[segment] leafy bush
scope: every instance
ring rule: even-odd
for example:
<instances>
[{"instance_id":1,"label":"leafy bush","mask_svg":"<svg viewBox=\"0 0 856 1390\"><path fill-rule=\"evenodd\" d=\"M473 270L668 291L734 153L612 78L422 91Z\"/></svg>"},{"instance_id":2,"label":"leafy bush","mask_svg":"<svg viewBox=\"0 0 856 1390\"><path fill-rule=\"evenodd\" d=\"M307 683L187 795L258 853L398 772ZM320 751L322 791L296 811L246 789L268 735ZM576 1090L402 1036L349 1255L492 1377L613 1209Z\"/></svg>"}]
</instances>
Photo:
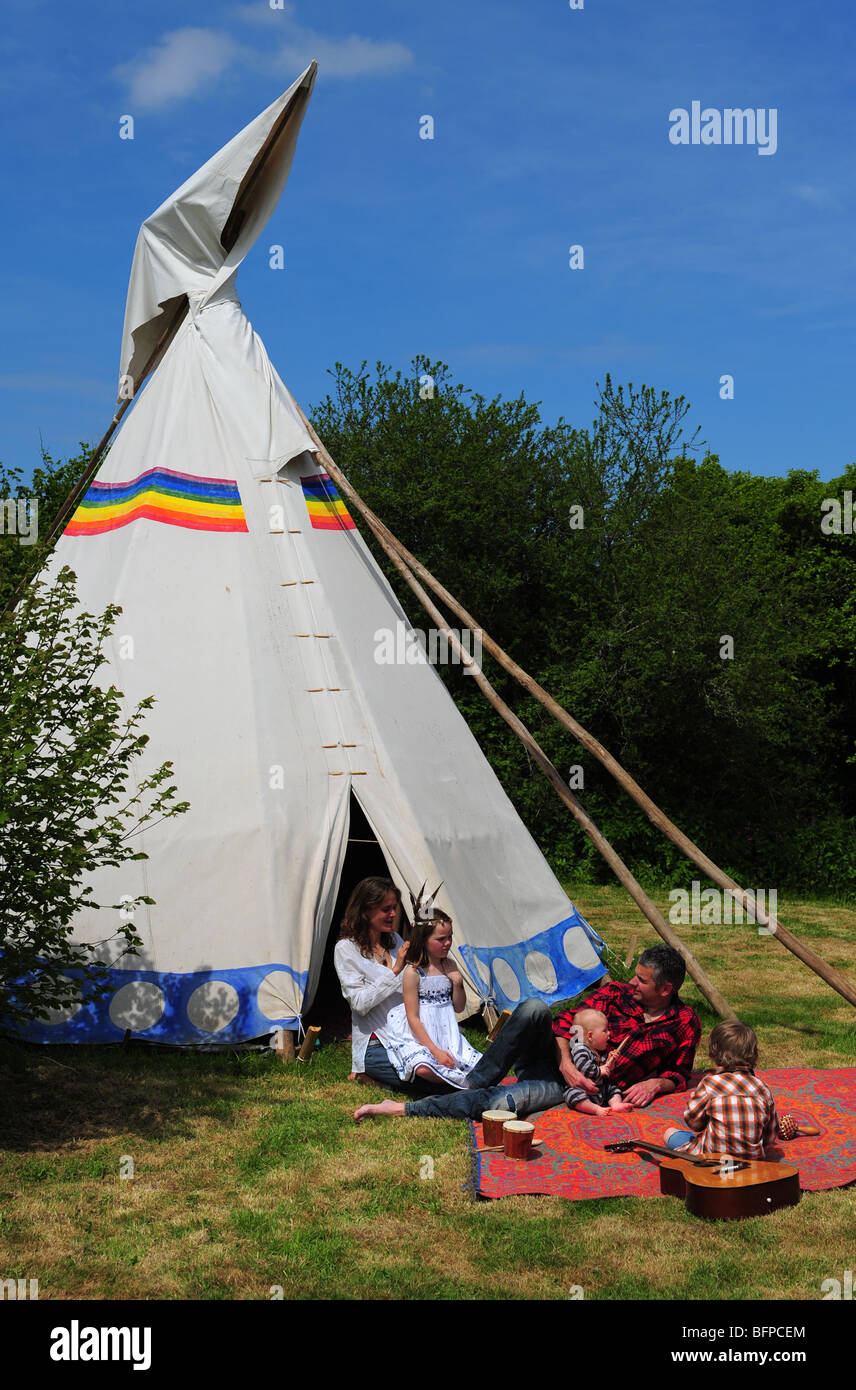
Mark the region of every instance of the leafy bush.
<instances>
[{"instance_id":1,"label":"leafy bush","mask_svg":"<svg viewBox=\"0 0 856 1390\"><path fill-rule=\"evenodd\" d=\"M133 837L148 822L182 813L188 805L177 801L168 761L138 780L135 764L148 741L139 726L153 699L144 700L127 720L121 717L121 693L112 686L104 690L94 679L104 660L103 645L120 610L113 605L98 617L78 609L75 576L64 568L52 586L40 580L31 586L16 609L0 620L0 1023L8 1029L32 1019L42 1019L77 1000L79 985L65 973L71 968L97 996L106 986L96 946L71 944L72 920L83 908L98 908L84 879L93 869L146 857L134 848ZM134 952L139 943L129 920L106 932L122 956Z\"/></svg>"}]
</instances>

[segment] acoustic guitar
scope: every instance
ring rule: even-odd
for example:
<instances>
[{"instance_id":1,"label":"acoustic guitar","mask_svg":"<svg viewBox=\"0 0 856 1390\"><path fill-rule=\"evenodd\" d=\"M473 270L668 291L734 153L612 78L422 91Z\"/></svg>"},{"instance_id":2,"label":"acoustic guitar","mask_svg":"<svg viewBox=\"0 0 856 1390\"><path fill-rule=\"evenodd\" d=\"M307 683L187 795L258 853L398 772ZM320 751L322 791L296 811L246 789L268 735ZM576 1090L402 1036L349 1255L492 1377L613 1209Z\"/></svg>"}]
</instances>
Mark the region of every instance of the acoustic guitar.
<instances>
[{"instance_id":1,"label":"acoustic guitar","mask_svg":"<svg viewBox=\"0 0 856 1390\"><path fill-rule=\"evenodd\" d=\"M640 1140L631 1140L605 1144L607 1152L649 1151L659 1156L660 1192L665 1195L684 1196L687 1208L693 1214L706 1219L732 1220L761 1215L785 1207L794 1206L800 1201L799 1173L796 1167L769 1161L736 1159L724 1154L713 1154L701 1156L681 1155L674 1149Z\"/></svg>"}]
</instances>

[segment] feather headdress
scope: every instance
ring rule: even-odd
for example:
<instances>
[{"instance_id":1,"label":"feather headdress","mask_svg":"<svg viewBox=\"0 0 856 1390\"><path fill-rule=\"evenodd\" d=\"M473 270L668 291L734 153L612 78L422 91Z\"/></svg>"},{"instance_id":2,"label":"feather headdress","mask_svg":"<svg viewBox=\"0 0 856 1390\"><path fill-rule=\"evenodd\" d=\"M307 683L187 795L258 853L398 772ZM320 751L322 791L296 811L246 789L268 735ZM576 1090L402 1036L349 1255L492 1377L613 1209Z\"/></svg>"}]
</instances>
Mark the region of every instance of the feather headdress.
<instances>
[{"instance_id":1,"label":"feather headdress","mask_svg":"<svg viewBox=\"0 0 856 1390\"><path fill-rule=\"evenodd\" d=\"M433 915L436 896L443 885L443 880L430 895L425 896L425 890L428 884L426 879L415 898L411 891L409 894L414 914L414 925L426 923L433 920Z\"/></svg>"}]
</instances>

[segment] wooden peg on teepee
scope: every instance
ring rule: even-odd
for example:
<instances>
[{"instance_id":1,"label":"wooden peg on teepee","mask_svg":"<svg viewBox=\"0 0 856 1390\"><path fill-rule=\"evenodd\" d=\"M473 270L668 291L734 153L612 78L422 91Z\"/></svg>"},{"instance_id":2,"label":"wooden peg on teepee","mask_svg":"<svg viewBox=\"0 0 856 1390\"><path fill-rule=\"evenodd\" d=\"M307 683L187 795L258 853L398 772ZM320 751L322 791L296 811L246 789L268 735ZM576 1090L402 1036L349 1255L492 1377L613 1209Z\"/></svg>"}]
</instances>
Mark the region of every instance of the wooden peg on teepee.
<instances>
[{"instance_id":1,"label":"wooden peg on teepee","mask_svg":"<svg viewBox=\"0 0 856 1390\"><path fill-rule=\"evenodd\" d=\"M498 1035L501 1030L511 1017L511 1010L505 1009L500 1013L488 1034L488 1042L492 1043Z\"/></svg>"},{"instance_id":2,"label":"wooden peg on teepee","mask_svg":"<svg viewBox=\"0 0 856 1390\"><path fill-rule=\"evenodd\" d=\"M307 1029L303 1042L297 1055L297 1060L303 1062L309 1060L312 1055L316 1040L319 1036L321 1031L320 1027L312 1025Z\"/></svg>"}]
</instances>

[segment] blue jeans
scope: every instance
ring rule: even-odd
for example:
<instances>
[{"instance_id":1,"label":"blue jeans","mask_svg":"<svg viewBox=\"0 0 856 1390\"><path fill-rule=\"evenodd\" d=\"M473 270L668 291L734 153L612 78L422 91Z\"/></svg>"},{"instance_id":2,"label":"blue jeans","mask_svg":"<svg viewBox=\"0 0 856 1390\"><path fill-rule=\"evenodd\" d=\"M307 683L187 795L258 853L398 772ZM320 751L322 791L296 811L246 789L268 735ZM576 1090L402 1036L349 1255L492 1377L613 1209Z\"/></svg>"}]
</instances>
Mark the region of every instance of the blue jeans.
<instances>
[{"instance_id":1,"label":"blue jeans","mask_svg":"<svg viewBox=\"0 0 856 1390\"><path fill-rule=\"evenodd\" d=\"M424 1096L437 1092L447 1094L450 1088L438 1079L435 1084L417 1077L412 1083L403 1082L389 1060L386 1050L380 1042L375 1041L368 1044L365 1056L364 1067L365 1073L382 1086L417 1096Z\"/></svg>"},{"instance_id":2,"label":"blue jeans","mask_svg":"<svg viewBox=\"0 0 856 1390\"><path fill-rule=\"evenodd\" d=\"M550 1010L542 1001L534 998L526 1000L517 1007L495 1041L468 1075L468 1089L405 1103L406 1116L478 1119L484 1111L493 1109L510 1111L522 1115L562 1105L566 1083L559 1072L556 1045ZM497 1085L509 1071L514 1071L518 1080L508 1085Z\"/></svg>"}]
</instances>

